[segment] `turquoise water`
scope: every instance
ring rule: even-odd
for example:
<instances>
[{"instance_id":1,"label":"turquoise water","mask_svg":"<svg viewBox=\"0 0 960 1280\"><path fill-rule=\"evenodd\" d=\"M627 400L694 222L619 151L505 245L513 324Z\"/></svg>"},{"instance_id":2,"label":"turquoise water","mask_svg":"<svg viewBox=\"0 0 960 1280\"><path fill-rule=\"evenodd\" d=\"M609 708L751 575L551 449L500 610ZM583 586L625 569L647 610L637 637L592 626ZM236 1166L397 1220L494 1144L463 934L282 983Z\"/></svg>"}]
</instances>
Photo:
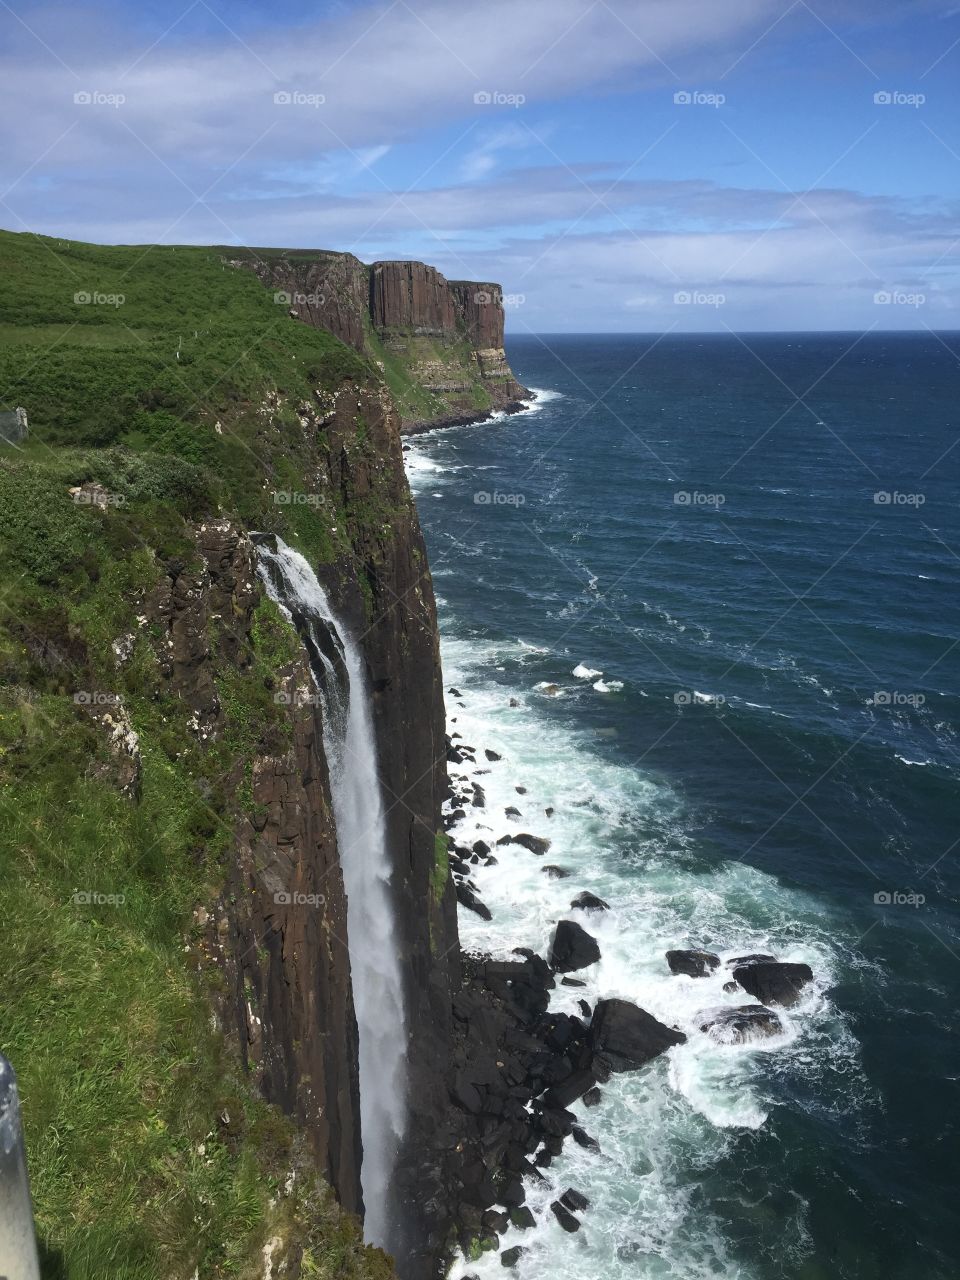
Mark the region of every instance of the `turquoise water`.
<instances>
[{"instance_id":1,"label":"turquoise water","mask_svg":"<svg viewBox=\"0 0 960 1280\"><path fill-rule=\"evenodd\" d=\"M955 335L882 336L557 337L516 339L508 354L520 379L543 390L531 412L414 440L407 453L440 603L449 719L467 742L502 754L481 778L488 806L471 812L455 834L468 841L525 829L553 840L548 860L571 869L569 880L548 880L535 857L514 845L475 877L494 920L460 914L465 945L506 955L517 944L546 948L553 925L583 888L612 904L608 916L576 917L599 938L603 959L585 976L590 998L621 994L691 1033L689 1041L638 1074L615 1077L596 1110L579 1109L603 1156L573 1148L547 1172L560 1189L576 1185L592 1199L579 1235L564 1234L546 1208L557 1190L530 1190L539 1228L502 1239L529 1247L516 1272L520 1280L668 1277L907 1277L927 1280L958 1275L956 1002L960 961L957 903L960 523L957 507L960 363ZM722 980L671 977L662 953L675 946L705 946L726 955L757 949L810 963L818 978L775 1039L747 1047L720 1046L696 1030L703 1010L741 1000L722 991ZM505 1275L495 1254L454 1274ZM553 1007L574 1009L578 991L559 990Z\"/></svg>"}]
</instances>

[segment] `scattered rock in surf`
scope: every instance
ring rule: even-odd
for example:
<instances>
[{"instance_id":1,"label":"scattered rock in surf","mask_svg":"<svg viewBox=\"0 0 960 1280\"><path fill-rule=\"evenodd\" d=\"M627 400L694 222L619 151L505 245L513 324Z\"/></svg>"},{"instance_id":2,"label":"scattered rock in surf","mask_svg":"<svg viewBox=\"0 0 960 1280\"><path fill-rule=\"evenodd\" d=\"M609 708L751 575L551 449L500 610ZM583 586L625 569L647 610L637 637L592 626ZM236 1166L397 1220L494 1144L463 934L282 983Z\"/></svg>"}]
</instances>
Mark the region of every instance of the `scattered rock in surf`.
<instances>
[{"instance_id":1,"label":"scattered rock in surf","mask_svg":"<svg viewBox=\"0 0 960 1280\"><path fill-rule=\"evenodd\" d=\"M453 687L448 688L448 693L452 696L459 698L463 696L461 692L457 689Z\"/></svg>"},{"instance_id":2,"label":"scattered rock in surf","mask_svg":"<svg viewBox=\"0 0 960 1280\"><path fill-rule=\"evenodd\" d=\"M811 968L804 963L762 962L740 965L734 969L733 977L740 986L763 1004L790 1007L800 1000L803 988L814 980Z\"/></svg>"},{"instance_id":3,"label":"scattered rock in surf","mask_svg":"<svg viewBox=\"0 0 960 1280\"><path fill-rule=\"evenodd\" d=\"M516 818L522 817L522 813L513 805L505 807L505 816Z\"/></svg>"},{"instance_id":4,"label":"scattered rock in surf","mask_svg":"<svg viewBox=\"0 0 960 1280\"><path fill-rule=\"evenodd\" d=\"M772 955L764 953L753 953L742 956L732 957L725 962L729 967L733 967L757 963L776 963L776 957Z\"/></svg>"},{"instance_id":5,"label":"scattered rock in surf","mask_svg":"<svg viewBox=\"0 0 960 1280\"><path fill-rule=\"evenodd\" d=\"M535 1228L536 1224L535 1218L531 1210L525 1206L511 1210L510 1215L510 1220L513 1226L521 1230L526 1230ZM521 1248L521 1252L526 1251Z\"/></svg>"},{"instance_id":6,"label":"scattered rock in surf","mask_svg":"<svg viewBox=\"0 0 960 1280\"><path fill-rule=\"evenodd\" d=\"M516 1246L504 1251L500 1256L501 1265L505 1268L514 1268L518 1263L527 1250L524 1246Z\"/></svg>"},{"instance_id":7,"label":"scattered rock in surf","mask_svg":"<svg viewBox=\"0 0 960 1280\"><path fill-rule=\"evenodd\" d=\"M729 993L734 992L738 990L738 984L734 981L728 981L723 984L723 991Z\"/></svg>"},{"instance_id":8,"label":"scattered rock in surf","mask_svg":"<svg viewBox=\"0 0 960 1280\"><path fill-rule=\"evenodd\" d=\"M535 687L536 691L548 696L555 697L560 694L560 686L554 683L542 682Z\"/></svg>"},{"instance_id":9,"label":"scattered rock in surf","mask_svg":"<svg viewBox=\"0 0 960 1280\"><path fill-rule=\"evenodd\" d=\"M585 981L566 976L561 979L561 985L569 987L583 988L587 985Z\"/></svg>"},{"instance_id":10,"label":"scattered rock in surf","mask_svg":"<svg viewBox=\"0 0 960 1280\"><path fill-rule=\"evenodd\" d=\"M473 793L472 805L475 807L484 807L486 802L485 792L479 783L474 783L472 787Z\"/></svg>"},{"instance_id":11,"label":"scattered rock in surf","mask_svg":"<svg viewBox=\"0 0 960 1280\"><path fill-rule=\"evenodd\" d=\"M720 958L716 955L706 951L695 949L687 950L671 950L666 953L666 959L671 973L697 978L707 976L720 966Z\"/></svg>"},{"instance_id":12,"label":"scattered rock in surf","mask_svg":"<svg viewBox=\"0 0 960 1280\"><path fill-rule=\"evenodd\" d=\"M602 1154L599 1142L585 1131L581 1126L574 1126L571 1135L576 1143L582 1148L596 1154Z\"/></svg>"},{"instance_id":13,"label":"scattered rock in surf","mask_svg":"<svg viewBox=\"0 0 960 1280\"><path fill-rule=\"evenodd\" d=\"M569 878L572 874L570 870L553 864L547 864L540 869L551 879L560 879Z\"/></svg>"},{"instance_id":14,"label":"scattered rock in surf","mask_svg":"<svg viewBox=\"0 0 960 1280\"><path fill-rule=\"evenodd\" d=\"M558 1200L551 1203L550 1207L561 1227L567 1232L572 1233L579 1231L581 1224L579 1220Z\"/></svg>"},{"instance_id":15,"label":"scattered rock in surf","mask_svg":"<svg viewBox=\"0 0 960 1280\"><path fill-rule=\"evenodd\" d=\"M534 1163L541 1168L547 1168L552 1164L553 1158L552 1154L543 1148L534 1158Z\"/></svg>"},{"instance_id":16,"label":"scattered rock in surf","mask_svg":"<svg viewBox=\"0 0 960 1280\"><path fill-rule=\"evenodd\" d=\"M602 1092L598 1087L594 1086L585 1093L582 1098L584 1105L591 1108L599 1105L602 1100Z\"/></svg>"},{"instance_id":17,"label":"scattered rock in surf","mask_svg":"<svg viewBox=\"0 0 960 1280\"><path fill-rule=\"evenodd\" d=\"M472 846L473 852L477 853L478 855L485 856L489 855L491 851L489 846L482 840L476 840Z\"/></svg>"},{"instance_id":18,"label":"scattered rock in surf","mask_svg":"<svg viewBox=\"0 0 960 1280\"><path fill-rule=\"evenodd\" d=\"M465 882L459 882L456 886L456 896L459 903L470 910L474 912L487 922L493 919L489 908L479 899L474 891Z\"/></svg>"},{"instance_id":19,"label":"scattered rock in surf","mask_svg":"<svg viewBox=\"0 0 960 1280\"><path fill-rule=\"evenodd\" d=\"M585 999L579 999L578 1004L582 1015L585 1019L589 1019L592 1015L592 1007Z\"/></svg>"},{"instance_id":20,"label":"scattered rock in surf","mask_svg":"<svg viewBox=\"0 0 960 1280\"><path fill-rule=\"evenodd\" d=\"M780 1034L784 1028L777 1014L761 1005L745 1005L712 1011L700 1025L700 1030L708 1034L720 1044L742 1044Z\"/></svg>"},{"instance_id":21,"label":"scattered rock in surf","mask_svg":"<svg viewBox=\"0 0 960 1280\"><path fill-rule=\"evenodd\" d=\"M550 965L556 972L567 973L582 969L600 960L601 954L597 941L578 924L570 920L561 920L556 927L551 948Z\"/></svg>"},{"instance_id":22,"label":"scattered rock in surf","mask_svg":"<svg viewBox=\"0 0 960 1280\"><path fill-rule=\"evenodd\" d=\"M507 834L497 840L497 846L516 844L539 856L545 854L551 846L551 840L534 836L528 833Z\"/></svg>"},{"instance_id":23,"label":"scattered rock in surf","mask_svg":"<svg viewBox=\"0 0 960 1280\"><path fill-rule=\"evenodd\" d=\"M571 908L587 911L606 911L610 909L607 902L590 892L582 892L576 898L571 901Z\"/></svg>"},{"instance_id":24,"label":"scattered rock in surf","mask_svg":"<svg viewBox=\"0 0 960 1280\"><path fill-rule=\"evenodd\" d=\"M527 788L522 785L516 785L515 789L518 794L523 795L527 794Z\"/></svg>"},{"instance_id":25,"label":"scattered rock in surf","mask_svg":"<svg viewBox=\"0 0 960 1280\"><path fill-rule=\"evenodd\" d=\"M502 756L496 752L490 749L485 749L484 753L488 761L494 762L502 760Z\"/></svg>"},{"instance_id":26,"label":"scattered rock in surf","mask_svg":"<svg viewBox=\"0 0 960 1280\"><path fill-rule=\"evenodd\" d=\"M568 1188L559 1199L560 1203L571 1212L581 1212L586 1210L590 1205L589 1199L580 1192L573 1188Z\"/></svg>"},{"instance_id":27,"label":"scattered rock in surf","mask_svg":"<svg viewBox=\"0 0 960 1280\"><path fill-rule=\"evenodd\" d=\"M509 700L509 706L512 708L516 708L520 706L520 702L516 698L512 697Z\"/></svg>"},{"instance_id":28,"label":"scattered rock in surf","mask_svg":"<svg viewBox=\"0 0 960 1280\"><path fill-rule=\"evenodd\" d=\"M552 806L544 809L544 813L548 818L552 818L555 811Z\"/></svg>"},{"instance_id":29,"label":"scattered rock in surf","mask_svg":"<svg viewBox=\"0 0 960 1280\"><path fill-rule=\"evenodd\" d=\"M687 1037L681 1032L666 1026L644 1010L626 1000L611 999L598 1001L590 1029L590 1043L595 1053L602 1055L614 1073L635 1070L675 1045L684 1043Z\"/></svg>"}]
</instances>

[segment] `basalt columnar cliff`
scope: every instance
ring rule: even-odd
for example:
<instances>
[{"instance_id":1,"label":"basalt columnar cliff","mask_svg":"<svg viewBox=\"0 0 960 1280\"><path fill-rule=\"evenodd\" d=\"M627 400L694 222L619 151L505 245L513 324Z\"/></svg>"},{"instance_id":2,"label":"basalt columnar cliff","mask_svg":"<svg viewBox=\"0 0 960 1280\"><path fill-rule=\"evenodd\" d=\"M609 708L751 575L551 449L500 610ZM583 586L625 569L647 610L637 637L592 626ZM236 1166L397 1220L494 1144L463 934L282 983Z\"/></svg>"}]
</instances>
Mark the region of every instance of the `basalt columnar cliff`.
<instances>
[{"instance_id":1,"label":"basalt columnar cliff","mask_svg":"<svg viewBox=\"0 0 960 1280\"><path fill-rule=\"evenodd\" d=\"M366 265L353 255L326 251L252 249L243 251L224 249L232 263L252 269L291 315L332 333L349 346L371 358L383 372L401 412L404 432L482 420L493 410L517 408L529 392L518 383L505 356L503 294L498 283L447 280L435 268L417 261L384 261Z\"/></svg>"},{"instance_id":2,"label":"basalt columnar cliff","mask_svg":"<svg viewBox=\"0 0 960 1280\"><path fill-rule=\"evenodd\" d=\"M363 1244L358 1035L349 951L350 923L319 701L303 639L268 595L257 571L259 542L274 535L304 555L362 653L374 721L405 1012L408 1119L391 1186L391 1247L401 1277L435 1276L464 1230L458 1214L455 999L461 983L455 895L440 812L447 793L444 711L434 600L420 529L402 466L401 427L482 415L522 394L502 355L502 315L494 286L450 283L422 264L382 263L368 269L346 255L278 255L269 268L236 269L236 250L97 246L0 232L1 406L26 408L31 432L21 443L0 445L0 551L5 569L0 629L0 839L6 979L0 1002L0 1044L19 1072L38 1230L47 1273L63 1277L389 1276L391 1259ZM324 303L278 305L273 294L318 290Z\"/></svg>"}]
</instances>

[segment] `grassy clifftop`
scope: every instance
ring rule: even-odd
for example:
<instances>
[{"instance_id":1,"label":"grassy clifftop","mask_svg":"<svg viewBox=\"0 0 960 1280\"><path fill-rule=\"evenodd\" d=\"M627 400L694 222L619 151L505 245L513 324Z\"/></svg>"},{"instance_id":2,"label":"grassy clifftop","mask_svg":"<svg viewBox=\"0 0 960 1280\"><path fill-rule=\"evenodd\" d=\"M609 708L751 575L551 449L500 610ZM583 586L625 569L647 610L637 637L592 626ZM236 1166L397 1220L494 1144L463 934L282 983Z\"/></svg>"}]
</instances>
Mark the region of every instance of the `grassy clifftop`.
<instances>
[{"instance_id":1,"label":"grassy clifftop","mask_svg":"<svg viewBox=\"0 0 960 1280\"><path fill-rule=\"evenodd\" d=\"M220 890L236 810L250 804L245 770L253 753L289 735L289 713L272 695L274 670L296 649L289 627L267 601L258 603L248 647L240 656L231 650L231 619L210 614L204 625L214 691L230 731L205 741L176 685L162 675L171 641L156 621L158 593L204 575L196 532L213 519L277 532L318 562L350 555L351 510L319 493L317 462L326 446L319 426L345 386L377 387L367 363L331 336L292 321L253 276L225 268L214 251L188 248L105 248L0 232L0 408L26 407L32 432L23 447L0 445L0 860L4 978L0 1001L0 1045L19 1071L44 1275L71 1280L211 1280L268 1275L267 1257L293 1275L383 1280L393 1273L383 1254L364 1248L356 1221L341 1213L287 1120L253 1093L210 1013L212 975L201 961L204 907ZM360 423L349 448L366 449Z\"/></svg>"}]
</instances>

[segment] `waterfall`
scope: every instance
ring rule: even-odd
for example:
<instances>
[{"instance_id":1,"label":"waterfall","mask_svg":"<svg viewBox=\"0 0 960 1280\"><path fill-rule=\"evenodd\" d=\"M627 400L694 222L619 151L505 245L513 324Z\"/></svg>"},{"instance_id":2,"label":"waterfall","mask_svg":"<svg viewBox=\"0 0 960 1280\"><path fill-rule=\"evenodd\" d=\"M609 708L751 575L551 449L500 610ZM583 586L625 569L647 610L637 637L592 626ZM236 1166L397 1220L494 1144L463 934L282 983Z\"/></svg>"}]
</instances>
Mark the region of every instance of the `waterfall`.
<instances>
[{"instance_id":1,"label":"waterfall","mask_svg":"<svg viewBox=\"0 0 960 1280\"><path fill-rule=\"evenodd\" d=\"M406 1038L400 971L389 885L391 871L370 701L360 648L332 611L325 592L306 559L276 537L276 550L265 540L258 545L259 573L269 595L294 623L306 647L321 704L324 748L327 756L340 862L346 891L350 965L359 1036L360 1126L363 1152L361 1174L367 1242L389 1248L392 1234L389 1218L390 1180L404 1126L405 1110L404 1065Z\"/></svg>"}]
</instances>

